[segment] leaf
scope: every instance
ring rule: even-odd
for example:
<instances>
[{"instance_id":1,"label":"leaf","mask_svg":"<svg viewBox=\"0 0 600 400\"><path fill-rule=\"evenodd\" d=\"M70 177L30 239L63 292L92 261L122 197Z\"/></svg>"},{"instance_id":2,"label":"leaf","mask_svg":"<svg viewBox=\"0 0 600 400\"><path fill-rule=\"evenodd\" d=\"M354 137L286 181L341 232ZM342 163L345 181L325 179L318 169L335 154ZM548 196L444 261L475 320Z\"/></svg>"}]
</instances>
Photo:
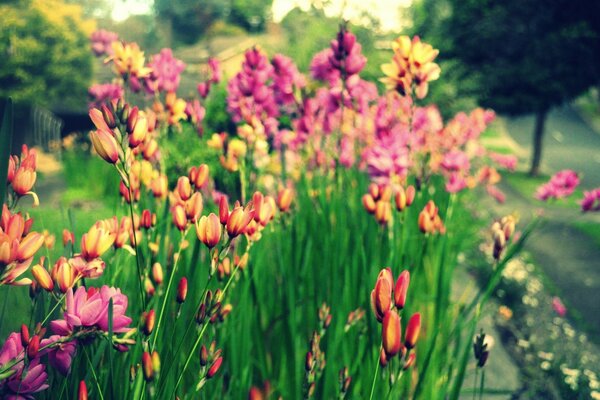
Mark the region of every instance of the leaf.
<instances>
[{"instance_id":1,"label":"leaf","mask_svg":"<svg viewBox=\"0 0 600 400\"><path fill-rule=\"evenodd\" d=\"M14 127L13 112L13 106L12 99L8 98L5 104L2 120L0 127L0 184L2 188L0 192L1 205L5 203L6 197L6 186L10 153L11 153L12 139Z\"/></svg>"}]
</instances>

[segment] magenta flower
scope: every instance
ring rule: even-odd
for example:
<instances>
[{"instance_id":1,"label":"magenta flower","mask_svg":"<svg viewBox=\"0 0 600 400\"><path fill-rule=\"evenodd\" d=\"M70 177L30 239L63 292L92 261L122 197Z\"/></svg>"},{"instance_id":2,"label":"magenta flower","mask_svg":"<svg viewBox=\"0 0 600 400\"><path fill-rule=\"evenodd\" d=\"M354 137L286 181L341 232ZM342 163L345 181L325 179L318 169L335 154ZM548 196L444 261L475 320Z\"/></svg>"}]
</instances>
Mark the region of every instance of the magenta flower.
<instances>
[{"instance_id":1,"label":"magenta flower","mask_svg":"<svg viewBox=\"0 0 600 400\"><path fill-rule=\"evenodd\" d=\"M274 69L273 80L273 88L276 103L282 106L287 106L294 105L296 101L294 94L295 89L302 89L306 84L305 78L298 70L292 59L289 58L280 54L276 54L273 58L271 63Z\"/></svg>"},{"instance_id":2,"label":"magenta flower","mask_svg":"<svg viewBox=\"0 0 600 400\"><path fill-rule=\"evenodd\" d=\"M577 173L571 170L562 170L554 175L549 182L537 188L535 195L535 198L539 200L545 201L551 198L557 199L567 197L573 193L575 189L579 184L579 178Z\"/></svg>"},{"instance_id":3,"label":"magenta flower","mask_svg":"<svg viewBox=\"0 0 600 400\"><path fill-rule=\"evenodd\" d=\"M219 83L222 79L222 75L220 67L219 62L216 58L211 58L208 59L209 74L210 74L209 82L215 84Z\"/></svg>"},{"instance_id":4,"label":"magenta flower","mask_svg":"<svg viewBox=\"0 0 600 400\"><path fill-rule=\"evenodd\" d=\"M113 100L117 100L123 97L124 93L123 89L120 85L116 84L109 83L107 84L94 84L89 88L88 93L92 100L89 106L91 108L99 108L102 104Z\"/></svg>"},{"instance_id":5,"label":"magenta flower","mask_svg":"<svg viewBox=\"0 0 600 400\"><path fill-rule=\"evenodd\" d=\"M467 182L458 172L454 172L449 175L445 185L445 188L448 193L455 193L459 192L467 187Z\"/></svg>"},{"instance_id":6,"label":"magenta flower","mask_svg":"<svg viewBox=\"0 0 600 400\"><path fill-rule=\"evenodd\" d=\"M70 372L72 361L75 355L77 347L77 341L69 341L64 343L60 343L41 351L39 356L48 355L48 360L51 366L59 371L62 375L67 376ZM48 338L41 341L40 345L42 348L53 344L63 337L59 335L53 335Z\"/></svg>"},{"instance_id":7,"label":"magenta flower","mask_svg":"<svg viewBox=\"0 0 600 400\"><path fill-rule=\"evenodd\" d=\"M515 171L517 163L517 157L513 155L505 155L493 152L489 154L493 162L502 167L510 171Z\"/></svg>"},{"instance_id":8,"label":"magenta flower","mask_svg":"<svg viewBox=\"0 0 600 400\"><path fill-rule=\"evenodd\" d=\"M205 117L206 111L204 107L200 103L196 98L195 100L189 101L186 104L185 112L188 117L188 120L193 123L196 127L198 134L201 136L203 132L203 127L202 123Z\"/></svg>"},{"instance_id":9,"label":"magenta flower","mask_svg":"<svg viewBox=\"0 0 600 400\"><path fill-rule=\"evenodd\" d=\"M26 368L23 361L24 355L24 349L21 340L21 335L16 332L12 332L0 350L0 369L5 365L16 360L20 360L10 368L15 373L8 378L0 382L0 391L3 399L18 400L33 400L35 394L48 388L47 379L47 375L44 364L40 364L40 359L36 358L30 361Z\"/></svg>"},{"instance_id":10,"label":"magenta flower","mask_svg":"<svg viewBox=\"0 0 600 400\"><path fill-rule=\"evenodd\" d=\"M146 81L146 89L152 94L159 92L175 92L180 84L180 76L186 66L181 60L177 59L173 56L172 50L168 48L163 48L159 54L154 55L148 65L152 70L150 77Z\"/></svg>"},{"instance_id":11,"label":"magenta flower","mask_svg":"<svg viewBox=\"0 0 600 400\"><path fill-rule=\"evenodd\" d=\"M97 31L93 32L90 39L92 44L92 50L96 56L110 55L112 51L111 43L118 40L118 35L119 34L102 29Z\"/></svg>"},{"instance_id":12,"label":"magenta flower","mask_svg":"<svg viewBox=\"0 0 600 400\"><path fill-rule=\"evenodd\" d=\"M314 79L328 82L332 86L337 82L340 77L340 73L338 69L334 68L329 59L333 56L333 51L329 48L327 48L314 55L310 65L311 75Z\"/></svg>"},{"instance_id":13,"label":"magenta flower","mask_svg":"<svg viewBox=\"0 0 600 400\"><path fill-rule=\"evenodd\" d=\"M597 188L590 191L584 191L584 196L580 203L582 211L585 212L596 211L600 211L600 188Z\"/></svg>"},{"instance_id":14,"label":"magenta flower","mask_svg":"<svg viewBox=\"0 0 600 400\"><path fill-rule=\"evenodd\" d=\"M470 162L468 156L463 152L459 150L454 149L445 154L443 159L441 163L441 167L445 170L449 172L453 172L466 171L470 168Z\"/></svg>"},{"instance_id":15,"label":"magenta flower","mask_svg":"<svg viewBox=\"0 0 600 400\"><path fill-rule=\"evenodd\" d=\"M565 316L567 312L567 308L566 307L559 298L555 296L555 297L552 298L552 307L555 312L561 317Z\"/></svg>"},{"instance_id":16,"label":"magenta flower","mask_svg":"<svg viewBox=\"0 0 600 400\"><path fill-rule=\"evenodd\" d=\"M108 313L109 301L112 297L113 303L113 332L118 333L124 332L129 330L128 326L132 320L125 315L128 302L127 296L121 293L120 289L110 288L104 284L99 290L95 288L90 288L86 291L85 287L79 287L73 295L73 289L69 289L66 294L66 309L63 320L56 320L51 322L50 326L53 332L59 335L68 336L76 329L80 327L85 328L92 328L94 327L106 332L108 331Z\"/></svg>"}]
</instances>

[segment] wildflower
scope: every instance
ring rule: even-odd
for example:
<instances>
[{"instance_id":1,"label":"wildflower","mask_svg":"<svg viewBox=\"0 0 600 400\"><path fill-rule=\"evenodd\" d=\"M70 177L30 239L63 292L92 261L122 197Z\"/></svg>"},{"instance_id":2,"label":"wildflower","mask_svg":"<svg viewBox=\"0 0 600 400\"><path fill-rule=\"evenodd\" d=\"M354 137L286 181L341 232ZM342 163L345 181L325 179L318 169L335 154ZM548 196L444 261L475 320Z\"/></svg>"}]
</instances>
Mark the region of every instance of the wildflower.
<instances>
[{"instance_id":1,"label":"wildflower","mask_svg":"<svg viewBox=\"0 0 600 400\"><path fill-rule=\"evenodd\" d=\"M188 174L189 181L193 184L196 189L200 189L205 186L208 181L209 177L209 168L207 164L202 164L198 167L191 167Z\"/></svg>"},{"instance_id":2,"label":"wildflower","mask_svg":"<svg viewBox=\"0 0 600 400\"><path fill-rule=\"evenodd\" d=\"M181 304L184 303L187 296L188 286L187 278L186 277L182 277L179 282L177 290L177 302Z\"/></svg>"},{"instance_id":3,"label":"wildflower","mask_svg":"<svg viewBox=\"0 0 600 400\"><path fill-rule=\"evenodd\" d=\"M223 357L219 356L213 362L207 372L206 377L208 379L210 379L216 375L216 374L219 370L223 361Z\"/></svg>"},{"instance_id":4,"label":"wildflower","mask_svg":"<svg viewBox=\"0 0 600 400\"><path fill-rule=\"evenodd\" d=\"M87 233L82 236L81 243L81 254L88 262L104 254L114 243L116 238L116 234L112 233L105 229L100 227L99 223L93 225Z\"/></svg>"},{"instance_id":5,"label":"wildflower","mask_svg":"<svg viewBox=\"0 0 600 400\"><path fill-rule=\"evenodd\" d=\"M108 131L102 130L98 130L90 132L90 138L95 151L102 158L109 163L114 164L119 160L119 146L115 139Z\"/></svg>"},{"instance_id":6,"label":"wildflower","mask_svg":"<svg viewBox=\"0 0 600 400\"><path fill-rule=\"evenodd\" d=\"M376 317L379 322L383 321L385 313L390 309L392 302L393 277L390 268L386 268L381 270L378 276L374 289L371 293L371 303L372 309Z\"/></svg>"},{"instance_id":7,"label":"wildflower","mask_svg":"<svg viewBox=\"0 0 600 400\"><path fill-rule=\"evenodd\" d=\"M92 101L89 106L92 107L101 107L104 103L108 103L112 101L116 101L123 98L124 94L124 90L123 87L117 84L109 83L104 84L95 84L91 86L88 90L88 94Z\"/></svg>"},{"instance_id":8,"label":"wildflower","mask_svg":"<svg viewBox=\"0 0 600 400\"><path fill-rule=\"evenodd\" d=\"M410 272L406 270L401 273L396 282L394 289L394 303L396 307L400 310L404 308L408 288L410 281Z\"/></svg>"},{"instance_id":9,"label":"wildflower","mask_svg":"<svg viewBox=\"0 0 600 400\"><path fill-rule=\"evenodd\" d=\"M105 62L112 61L114 64L115 71L120 75L126 78L130 78L139 79L147 77L152 71L152 69L144 66L145 61L144 54L136 43L125 43L118 41L113 41L111 45L112 54L110 56Z\"/></svg>"},{"instance_id":10,"label":"wildflower","mask_svg":"<svg viewBox=\"0 0 600 400\"><path fill-rule=\"evenodd\" d=\"M207 216L202 216L198 222L195 226L198 239L208 247L211 248L215 246L219 243L221 235L221 227L219 219L213 212Z\"/></svg>"},{"instance_id":11,"label":"wildflower","mask_svg":"<svg viewBox=\"0 0 600 400\"><path fill-rule=\"evenodd\" d=\"M155 311L156 310L152 309L148 312L143 314L142 317L143 327L143 331L146 336L149 336L152 332L154 328L156 319Z\"/></svg>"},{"instance_id":12,"label":"wildflower","mask_svg":"<svg viewBox=\"0 0 600 400\"><path fill-rule=\"evenodd\" d=\"M160 285L163 281L164 275L163 277L163 272L161 264L157 262L155 262L152 267L152 278L157 285Z\"/></svg>"},{"instance_id":13,"label":"wildflower","mask_svg":"<svg viewBox=\"0 0 600 400\"><path fill-rule=\"evenodd\" d=\"M20 334L16 332L12 332L0 350L0 367L14 361L19 360L9 369L13 372L1 384L7 399L32 399L34 394L42 391L48 388L47 379L47 375L44 365L40 363L39 357L30 360L26 368L23 356L25 350L22 343Z\"/></svg>"},{"instance_id":14,"label":"wildflower","mask_svg":"<svg viewBox=\"0 0 600 400\"><path fill-rule=\"evenodd\" d=\"M484 334L482 330L481 333L476 336L473 344L474 356L477 361L477 365L480 369L485 365L489 356L489 353L494 343L493 338L489 335Z\"/></svg>"},{"instance_id":15,"label":"wildflower","mask_svg":"<svg viewBox=\"0 0 600 400\"><path fill-rule=\"evenodd\" d=\"M423 233L445 233L445 227L438 213L438 209L432 200L429 201L421 212L419 216L418 222L419 228Z\"/></svg>"},{"instance_id":16,"label":"wildflower","mask_svg":"<svg viewBox=\"0 0 600 400\"><path fill-rule=\"evenodd\" d=\"M283 188L279 190L277 198L277 204L281 212L287 212L289 209L291 205L293 198L293 191L289 188Z\"/></svg>"},{"instance_id":17,"label":"wildflower","mask_svg":"<svg viewBox=\"0 0 600 400\"><path fill-rule=\"evenodd\" d=\"M418 339L420 333L421 323L421 315L417 312L411 316L406 329L405 336L405 340L404 344L407 349L411 349L415 346Z\"/></svg>"},{"instance_id":18,"label":"wildflower","mask_svg":"<svg viewBox=\"0 0 600 400\"><path fill-rule=\"evenodd\" d=\"M182 205L178 204L171 208L173 220L174 225L181 231L183 231L186 229L188 220L186 214L185 209Z\"/></svg>"},{"instance_id":19,"label":"wildflower","mask_svg":"<svg viewBox=\"0 0 600 400\"><path fill-rule=\"evenodd\" d=\"M579 177L577 173L571 170L563 170L553 175L549 182L537 188L535 195L535 198L539 200L545 201L551 198L557 199L567 197L571 195L579 184Z\"/></svg>"},{"instance_id":20,"label":"wildflower","mask_svg":"<svg viewBox=\"0 0 600 400\"><path fill-rule=\"evenodd\" d=\"M72 289L68 289L66 293L66 310L64 313L64 319L51 321L50 326L54 333L65 336L69 334L79 327L86 328L96 328L106 332L108 331L108 314L109 302L112 298L113 304L113 320L112 322L113 332L118 333L129 331L128 325L133 321L125 315L127 309L128 301L127 296L121 293L120 289L117 289L103 285L100 289L90 288L86 291L85 287L79 287L74 294Z\"/></svg>"},{"instance_id":21,"label":"wildflower","mask_svg":"<svg viewBox=\"0 0 600 400\"><path fill-rule=\"evenodd\" d=\"M254 217L255 211L250 209L249 205L244 208L240 206L234 208L229 216L227 221L226 228L228 234L230 238L234 238L242 233L250 222Z\"/></svg>"},{"instance_id":22,"label":"wildflower","mask_svg":"<svg viewBox=\"0 0 600 400\"><path fill-rule=\"evenodd\" d=\"M152 70L146 81L146 85L149 92L151 94L158 92L173 92L177 91L180 81L180 76L186 66L181 60L175 58L172 53L172 49L165 48L161 50L159 54L154 55L148 64L148 68Z\"/></svg>"},{"instance_id":23,"label":"wildflower","mask_svg":"<svg viewBox=\"0 0 600 400\"><path fill-rule=\"evenodd\" d=\"M101 29L92 33L90 40L91 40L92 44L92 50L96 56L109 55L112 51L111 46L113 42L118 41L118 33L112 32L105 30Z\"/></svg>"},{"instance_id":24,"label":"wildflower","mask_svg":"<svg viewBox=\"0 0 600 400\"><path fill-rule=\"evenodd\" d=\"M582 212L600 211L600 188L597 188L590 191L584 191L584 196L580 203Z\"/></svg>"},{"instance_id":25,"label":"wildflower","mask_svg":"<svg viewBox=\"0 0 600 400\"><path fill-rule=\"evenodd\" d=\"M50 275L46 269L42 265L38 264L33 266L31 271L34 278L40 287L49 292L52 292L54 288L54 283Z\"/></svg>"},{"instance_id":26,"label":"wildflower","mask_svg":"<svg viewBox=\"0 0 600 400\"><path fill-rule=\"evenodd\" d=\"M401 326L399 314L394 310L387 310L384 315L382 329L382 345L388 359L400 352L402 344L401 339Z\"/></svg>"},{"instance_id":27,"label":"wildflower","mask_svg":"<svg viewBox=\"0 0 600 400\"><path fill-rule=\"evenodd\" d=\"M53 335L48 338L41 341L40 346L45 349L41 351L41 355L48 355L48 359L51 366L60 372L63 376L67 376L70 371L73 359L76 353L77 345L76 341L61 341L65 338L60 335Z\"/></svg>"}]
</instances>

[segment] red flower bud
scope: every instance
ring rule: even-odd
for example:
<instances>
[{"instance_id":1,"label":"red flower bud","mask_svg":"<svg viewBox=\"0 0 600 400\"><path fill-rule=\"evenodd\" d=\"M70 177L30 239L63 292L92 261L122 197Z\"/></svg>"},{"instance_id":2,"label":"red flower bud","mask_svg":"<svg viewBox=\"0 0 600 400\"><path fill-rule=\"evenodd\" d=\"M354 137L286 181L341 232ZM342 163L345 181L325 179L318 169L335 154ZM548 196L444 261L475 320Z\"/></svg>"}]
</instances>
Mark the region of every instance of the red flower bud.
<instances>
[{"instance_id":1,"label":"red flower bud","mask_svg":"<svg viewBox=\"0 0 600 400\"><path fill-rule=\"evenodd\" d=\"M418 339L420 333L421 323L421 315L417 312L411 316L410 320L409 320L405 334L405 346L409 349L414 348Z\"/></svg>"},{"instance_id":2,"label":"red flower bud","mask_svg":"<svg viewBox=\"0 0 600 400\"><path fill-rule=\"evenodd\" d=\"M400 318L397 312L393 310L388 310L385 314L383 319L382 334L382 345L388 357L392 357L400 352L402 344L401 337L401 327Z\"/></svg>"},{"instance_id":3,"label":"red flower bud","mask_svg":"<svg viewBox=\"0 0 600 400\"><path fill-rule=\"evenodd\" d=\"M395 304L398 309L403 309L405 304L407 291L409 285L410 279L410 275L409 271L405 270L399 276L395 286L394 293L394 300Z\"/></svg>"},{"instance_id":4,"label":"red flower bud","mask_svg":"<svg viewBox=\"0 0 600 400\"><path fill-rule=\"evenodd\" d=\"M206 375L206 379L210 379L215 376L218 371L220 368L223 361L223 359L220 355L212 364L209 369Z\"/></svg>"},{"instance_id":5,"label":"red flower bud","mask_svg":"<svg viewBox=\"0 0 600 400\"><path fill-rule=\"evenodd\" d=\"M187 296L188 286L187 278L186 277L182 277L179 282L177 292L177 302L181 304L184 302Z\"/></svg>"},{"instance_id":6,"label":"red flower bud","mask_svg":"<svg viewBox=\"0 0 600 400\"><path fill-rule=\"evenodd\" d=\"M78 396L78 400L88 400L88 393L86 384L84 380L81 380L79 384Z\"/></svg>"}]
</instances>

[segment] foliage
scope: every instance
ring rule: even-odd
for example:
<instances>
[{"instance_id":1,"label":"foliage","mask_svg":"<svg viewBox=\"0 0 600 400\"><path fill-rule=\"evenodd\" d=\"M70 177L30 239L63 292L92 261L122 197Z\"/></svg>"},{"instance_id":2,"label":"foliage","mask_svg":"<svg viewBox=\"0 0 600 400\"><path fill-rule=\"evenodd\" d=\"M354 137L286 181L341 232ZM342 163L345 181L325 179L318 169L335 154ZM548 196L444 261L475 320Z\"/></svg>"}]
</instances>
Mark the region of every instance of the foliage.
<instances>
[{"instance_id":1,"label":"foliage","mask_svg":"<svg viewBox=\"0 0 600 400\"><path fill-rule=\"evenodd\" d=\"M0 66L0 97L11 96L15 102L21 103L51 105L58 107L71 107L79 105L85 96L91 75L92 67L87 38L95 26L92 22L82 20L81 9L78 5L70 5L58 0L33 0L11 5L0 5L0 53L4 61Z\"/></svg>"},{"instance_id":2,"label":"foliage","mask_svg":"<svg viewBox=\"0 0 600 400\"><path fill-rule=\"evenodd\" d=\"M228 20L232 23L242 27L251 32L261 31L264 30L266 24L269 19L272 0L231 0L230 9L228 17Z\"/></svg>"}]
</instances>

